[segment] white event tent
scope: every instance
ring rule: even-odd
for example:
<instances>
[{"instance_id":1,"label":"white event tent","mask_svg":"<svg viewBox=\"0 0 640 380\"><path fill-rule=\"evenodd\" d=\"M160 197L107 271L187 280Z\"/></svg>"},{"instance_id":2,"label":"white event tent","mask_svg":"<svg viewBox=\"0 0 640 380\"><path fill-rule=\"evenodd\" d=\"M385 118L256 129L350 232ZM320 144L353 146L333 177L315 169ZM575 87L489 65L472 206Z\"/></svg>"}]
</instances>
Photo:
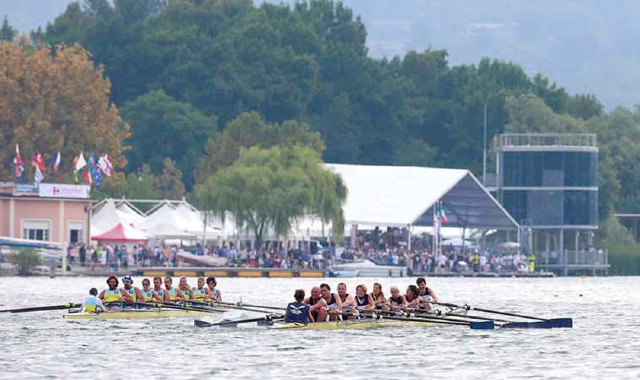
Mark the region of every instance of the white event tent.
<instances>
[{"instance_id":1,"label":"white event tent","mask_svg":"<svg viewBox=\"0 0 640 380\"><path fill-rule=\"evenodd\" d=\"M95 213L91 216L91 236L96 235L110 230L118 224L131 225L133 224L141 218L140 216L132 215L126 212L117 209L113 199L107 199L102 202L102 207Z\"/></svg>"}]
</instances>

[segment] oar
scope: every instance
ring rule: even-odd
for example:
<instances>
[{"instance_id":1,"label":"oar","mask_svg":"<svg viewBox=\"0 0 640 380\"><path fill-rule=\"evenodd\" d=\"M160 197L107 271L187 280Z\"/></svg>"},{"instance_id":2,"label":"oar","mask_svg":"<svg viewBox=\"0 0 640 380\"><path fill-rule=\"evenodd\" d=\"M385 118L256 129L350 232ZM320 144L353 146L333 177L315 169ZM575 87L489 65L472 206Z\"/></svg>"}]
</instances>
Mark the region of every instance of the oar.
<instances>
[{"instance_id":1,"label":"oar","mask_svg":"<svg viewBox=\"0 0 640 380\"><path fill-rule=\"evenodd\" d=\"M239 307L251 307L264 309L281 311L286 310L286 308L280 307L256 305L245 304L241 302L236 303L236 304L225 302L216 302L219 304L227 306L229 305Z\"/></svg>"},{"instance_id":2,"label":"oar","mask_svg":"<svg viewBox=\"0 0 640 380\"><path fill-rule=\"evenodd\" d=\"M238 306L234 306L233 304L227 303L223 303L223 307L234 309L264 313L270 313L272 312L268 311L256 309L250 307ZM209 304L195 301L186 301L189 303L196 305L205 305L211 307L215 307L216 303ZM270 309L281 310L286 310L283 308L272 308Z\"/></svg>"},{"instance_id":3,"label":"oar","mask_svg":"<svg viewBox=\"0 0 640 380\"><path fill-rule=\"evenodd\" d=\"M453 317L471 319L483 321L489 321L505 323L512 323L513 321L506 320L502 319L498 319L486 317L469 315L465 315L453 313L444 313L440 310L434 310L412 309L408 309L409 311L414 313L417 317L421 317L424 315L428 315L448 317Z\"/></svg>"},{"instance_id":4,"label":"oar","mask_svg":"<svg viewBox=\"0 0 640 380\"><path fill-rule=\"evenodd\" d=\"M173 303L164 302L160 304L161 303L146 303L137 302L130 304L126 305L138 305L150 307L171 309L180 310L193 311L208 312L212 313L229 311L225 309L216 309L209 307L208 308L202 307L195 307L185 306Z\"/></svg>"},{"instance_id":5,"label":"oar","mask_svg":"<svg viewBox=\"0 0 640 380\"><path fill-rule=\"evenodd\" d=\"M15 313L23 313L30 312L43 311L60 310L73 308L82 307L82 304L69 303L62 305L51 306L33 307L26 308L12 309L0 310L0 313L6 313L4 312Z\"/></svg>"},{"instance_id":6,"label":"oar","mask_svg":"<svg viewBox=\"0 0 640 380\"><path fill-rule=\"evenodd\" d=\"M248 323L258 322L263 321L271 321L285 318L281 315L272 314L274 315L268 315L258 318L254 318L235 321L224 321L216 323L212 323L200 320L195 320L194 325L197 327L209 327L222 326L220 327L229 326L235 326L239 324Z\"/></svg>"},{"instance_id":7,"label":"oar","mask_svg":"<svg viewBox=\"0 0 640 380\"><path fill-rule=\"evenodd\" d=\"M506 328L515 327L521 328L525 327L532 328L571 328L573 324L572 318L561 318L547 319L536 317L513 313L492 310L474 307L467 305L461 306L449 303L431 302L431 303L454 308L462 308L466 310L473 310L486 313L504 315L508 316L534 320L538 321L543 323L529 323L528 326L524 326L526 322L513 322L514 326L508 326L508 324L501 326Z\"/></svg>"},{"instance_id":8,"label":"oar","mask_svg":"<svg viewBox=\"0 0 640 380\"><path fill-rule=\"evenodd\" d=\"M495 329L494 321L474 322L469 322L457 320L453 320L442 318L412 318L396 316L388 316L386 315L382 318L386 319L404 321L418 322L431 323L441 324L456 325L468 326L472 329Z\"/></svg>"}]
</instances>

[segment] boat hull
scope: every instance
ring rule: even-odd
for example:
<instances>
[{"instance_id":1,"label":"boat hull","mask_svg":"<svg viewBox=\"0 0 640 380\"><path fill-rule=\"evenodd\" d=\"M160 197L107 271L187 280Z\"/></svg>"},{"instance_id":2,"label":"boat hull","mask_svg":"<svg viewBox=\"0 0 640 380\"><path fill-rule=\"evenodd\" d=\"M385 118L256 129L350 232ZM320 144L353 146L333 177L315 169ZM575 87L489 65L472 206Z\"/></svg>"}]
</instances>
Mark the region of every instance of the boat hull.
<instances>
[{"instance_id":1,"label":"boat hull","mask_svg":"<svg viewBox=\"0 0 640 380\"><path fill-rule=\"evenodd\" d=\"M71 313L63 315L64 320L91 320L95 319L100 320L116 320L139 319L173 318L187 318L204 316L212 313L207 311L185 310L164 310L137 310L99 313Z\"/></svg>"},{"instance_id":2,"label":"boat hull","mask_svg":"<svg viewBox=\"0 0 640 380\"><path fill-rule=\"evenodd\" d=\"M270 329L283 330L347 330L368 329L386 327L417 327L421 328L444 327L448 327L453 326L448 324L424 322L380 319L375 319L373 320L366 320L362 321L358 320L350 321L328 322L310 323L306 325L295 323L285 323L279 324L269 327Z\"/></svg>"}]
</instances>

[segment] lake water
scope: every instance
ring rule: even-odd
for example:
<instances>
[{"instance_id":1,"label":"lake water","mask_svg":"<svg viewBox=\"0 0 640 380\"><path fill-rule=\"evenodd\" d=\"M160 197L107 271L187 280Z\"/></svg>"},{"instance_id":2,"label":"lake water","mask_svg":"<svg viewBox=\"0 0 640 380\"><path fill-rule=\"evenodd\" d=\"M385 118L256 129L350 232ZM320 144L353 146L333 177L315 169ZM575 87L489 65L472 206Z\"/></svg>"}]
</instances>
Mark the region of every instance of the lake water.
<instances>
[{"instance_id":1,"label":"lake water","mask_svg":"<svg viewBox=\"0 0 640 380\"><path fill-rule=\"evenodd\" d=\"M512 279L434 278L428 280L442 301L546 317L570 317L574 319L574 329L472 330L462 327L432 328L388 328L352 331L278 331L247 325L237 329L195 328L191 319L68 322L62 319L62 311L21 314L0 314L0 379L205 379L216 378L275 379L314 379L318 378L351 379L423 379L536 379L597 378L640 379L640 310L640 277L589 278ZM91 287L104 288L105 279L84 277L76 278L4 278L0 279L0 309L80 302ZM295 288L307 290L325 280L334 288L339 281L335 279L268 279L219 278L219 287L226 301L242 301L248 304L283 306L291 299ZM381 282L386 292L392 284L404 289L415 280L408 278L378 279L356 278L344 280L352 293L358 283L365 283L371 290L373 281ZM135 278L135 285L140 285L141 278Z\"/></svg>"}]
</instances>

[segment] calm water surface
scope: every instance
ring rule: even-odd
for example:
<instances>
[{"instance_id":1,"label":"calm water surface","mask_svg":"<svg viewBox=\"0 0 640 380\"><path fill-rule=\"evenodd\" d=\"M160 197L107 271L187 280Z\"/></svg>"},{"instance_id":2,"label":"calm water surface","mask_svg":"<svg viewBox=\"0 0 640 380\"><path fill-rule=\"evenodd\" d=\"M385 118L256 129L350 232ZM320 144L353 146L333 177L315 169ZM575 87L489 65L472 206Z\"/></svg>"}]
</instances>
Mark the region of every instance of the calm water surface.
<instances>
[{"instance_id":1,"label":"calm water surface","mask_svg":"<svg viewBox=\"0 0 640 380\"><path fill-rule=\"evenodd\" d=\"M62 319L62 311L0 315L0 379L208 379L213 378L314 379L318 378L353 379L376 378L392 379L421 378L452 379L534 379L599 378L640 379L640 294L640 277L511 279L427 279L443 301L547 317L573 317L574 329L476 331L458 327L425 329L415 328L388 328L359 331L277 331L251 326L234 329L197 329L189 319L138 321L93 321L67 322ZM0 278L0 309L27 306L54 305L71 301L80 302L91 287L103 288L104 278ZM219 287L227 301L279 306L287 303L296 288L309 289L320 282L316 279L234 279L219 279ZM406 288L414 279L357 279L345 280L351 292L358 283L366 283L370 290L374 281L382 282L385 292L391 284ZM339 282L334 279L326 279L333 288ZM135 285L140 285L141 278L135 278Z\"/></svg>"}]
</instances>

